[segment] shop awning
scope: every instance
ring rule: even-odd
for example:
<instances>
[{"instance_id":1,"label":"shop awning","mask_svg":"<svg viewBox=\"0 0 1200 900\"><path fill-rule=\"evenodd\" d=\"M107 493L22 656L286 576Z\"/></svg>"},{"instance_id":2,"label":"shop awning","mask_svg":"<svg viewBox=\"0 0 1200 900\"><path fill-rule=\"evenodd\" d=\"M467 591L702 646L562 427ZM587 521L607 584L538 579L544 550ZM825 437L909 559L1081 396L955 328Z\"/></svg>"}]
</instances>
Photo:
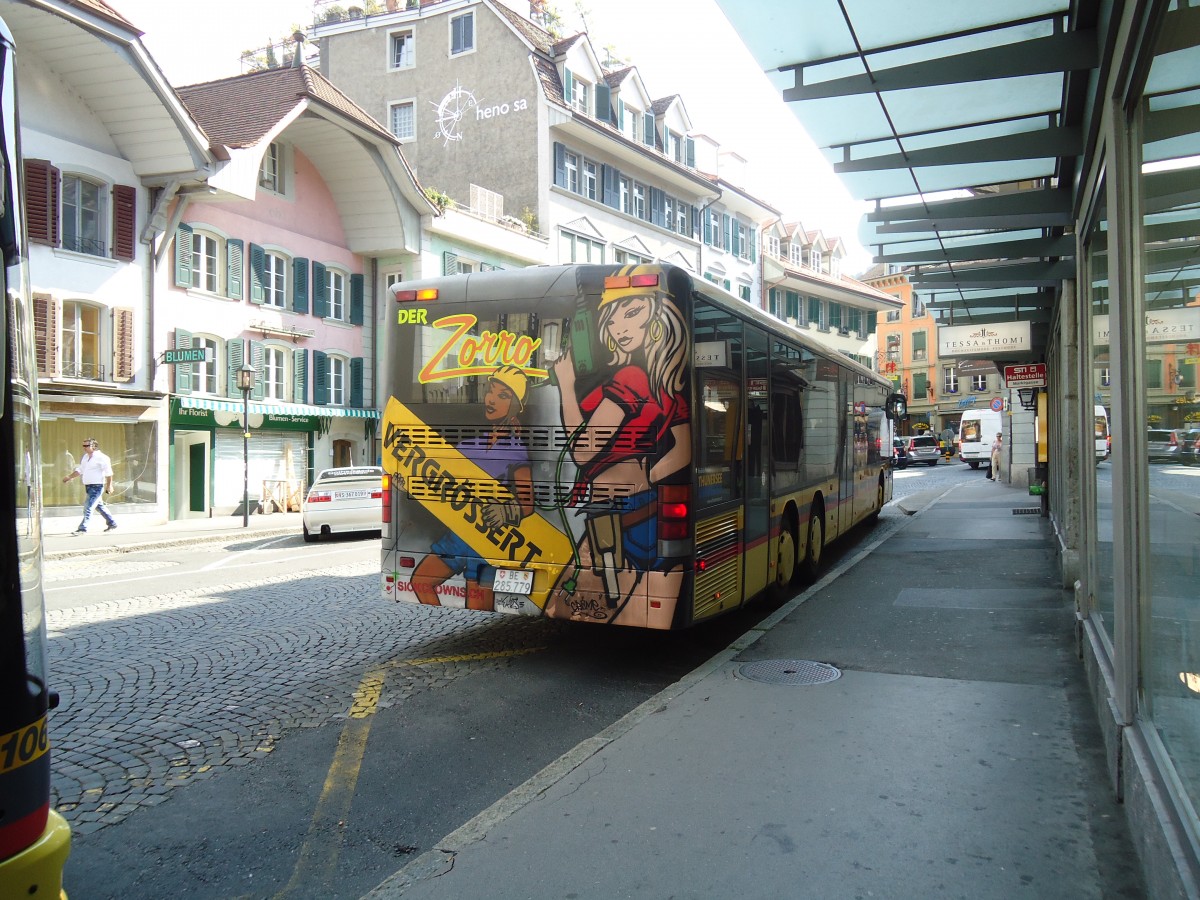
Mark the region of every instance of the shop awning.
<instances>
[{"instance_id":1,"label":"shop awning","mask_svg":"<svg viewBox=\"0 0 1200 900\"><path fill-rule=\"evenodd\" d=\"M331 406L319 406L298 404L270 403L251 401L249 405L249 412L254 414L329 417L345 417L371 419L380 419L378 410ZM176 398L181 408L200 409L238 413L243 413L243 402L231 399L217 399L202 397L181 396Z\"/></svg>"}]
</instances>

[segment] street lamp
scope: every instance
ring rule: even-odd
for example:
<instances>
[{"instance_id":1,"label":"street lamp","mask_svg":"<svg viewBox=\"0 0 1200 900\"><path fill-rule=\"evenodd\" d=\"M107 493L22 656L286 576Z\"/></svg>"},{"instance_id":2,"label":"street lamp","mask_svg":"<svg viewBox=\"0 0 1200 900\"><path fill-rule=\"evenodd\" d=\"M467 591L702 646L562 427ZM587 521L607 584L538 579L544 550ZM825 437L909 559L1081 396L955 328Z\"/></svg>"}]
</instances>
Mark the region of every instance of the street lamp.
<instances>
[{"instance_id":1,"label":"street lamp","mask_svg":"<svg viewBox=\"0 0 1200 900\"><path fill-rule=\"evenodd\" d=\"M237 372L237 384L243 395L243 527L248 528L249 501L248 492L248 441L249 437L248 410L249 395L254 385L257 370L245 362Z\"/></svg>"}]
</instances>

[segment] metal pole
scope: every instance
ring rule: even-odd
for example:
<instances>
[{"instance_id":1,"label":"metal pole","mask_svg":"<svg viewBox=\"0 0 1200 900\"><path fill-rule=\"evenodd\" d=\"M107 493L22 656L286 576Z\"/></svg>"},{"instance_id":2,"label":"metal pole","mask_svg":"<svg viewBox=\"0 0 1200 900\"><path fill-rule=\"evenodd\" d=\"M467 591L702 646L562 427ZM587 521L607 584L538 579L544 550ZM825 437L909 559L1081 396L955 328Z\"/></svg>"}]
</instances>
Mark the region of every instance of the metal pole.
<instances>
[{"instance_id":1,"label":"metal pole","mask_svg":"<svg viewBox=\"0 0 1200 900\"><path fill-rule=\"evenodd\" d=\"M249 436L248 423L248 407L249 389L243 389L243 399L244 403L243 416L243 527L248 529L248 440Z\"/></svg>"}]
</instances>

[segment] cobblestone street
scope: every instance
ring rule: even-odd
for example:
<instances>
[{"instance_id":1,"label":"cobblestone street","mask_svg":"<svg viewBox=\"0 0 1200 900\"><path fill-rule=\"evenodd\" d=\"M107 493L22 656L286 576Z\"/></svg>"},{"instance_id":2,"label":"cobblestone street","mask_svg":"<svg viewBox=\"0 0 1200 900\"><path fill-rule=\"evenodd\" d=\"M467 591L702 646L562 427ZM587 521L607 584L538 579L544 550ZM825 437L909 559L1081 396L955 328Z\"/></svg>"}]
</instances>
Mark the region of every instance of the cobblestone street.
<instances>
[{"instance_id":1,"label":"cobblestone street","mask_svg":"<svg viewBox=\"0 0 1200 900\"><path fill-rule=\"evenodd\" d=\"M173 788L266 757L289 729L320 726L348 716L360 685L369 679L380 690L380 708L484 667L505 667L512 657L543 645L557 626L534 618L482 619L472 614L388 603L379 596L377 561L231 584L218 591L196 589L49 612L50 665L62 705L51 715L55 744L52 801L81 836L119 822L138 809L163 803ZM58 561L47 566L50 582L85 564L98 576L108 562ZM119 570L126 573L155 566L122 559Z\"/></svg>"}]
</instances>

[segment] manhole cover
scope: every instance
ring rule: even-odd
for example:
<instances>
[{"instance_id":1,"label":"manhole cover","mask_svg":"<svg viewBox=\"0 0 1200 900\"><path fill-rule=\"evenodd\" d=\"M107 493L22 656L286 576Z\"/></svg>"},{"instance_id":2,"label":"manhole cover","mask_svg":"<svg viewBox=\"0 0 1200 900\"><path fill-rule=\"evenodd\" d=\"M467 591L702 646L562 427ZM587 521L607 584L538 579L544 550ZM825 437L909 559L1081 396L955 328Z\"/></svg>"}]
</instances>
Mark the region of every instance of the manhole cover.
<instances>
[{"instance_id":1,"label":"manhole cover","mask_svg":"<svg viewBox=\"0 0 1200 900\"><path fill-rule=\"evenodd\" d=\"M841 671L834 666L823 663L805 660L785 660L761 660L743 664L738 671L743 677L763 683L795 685L811 685L829 683L841 677Z\"/></svg>"}]
</instances>

